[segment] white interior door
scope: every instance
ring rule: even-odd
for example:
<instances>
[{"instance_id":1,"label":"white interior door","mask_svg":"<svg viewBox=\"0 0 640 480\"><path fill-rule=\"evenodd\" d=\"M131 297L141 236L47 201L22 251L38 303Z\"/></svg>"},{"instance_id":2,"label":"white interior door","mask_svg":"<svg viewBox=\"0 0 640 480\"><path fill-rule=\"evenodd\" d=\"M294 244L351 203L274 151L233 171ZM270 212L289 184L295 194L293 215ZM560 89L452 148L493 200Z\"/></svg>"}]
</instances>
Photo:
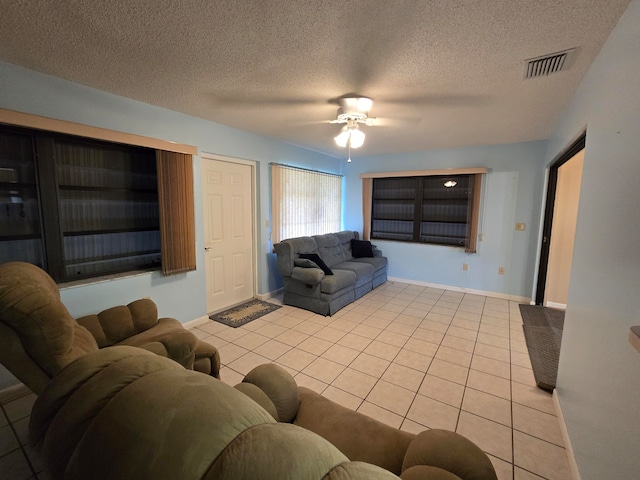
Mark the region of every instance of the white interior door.
<instances>
[{"instance_id":1,"label":"white interior door","mask_svg":"<svg viewBox=\"0 0 640 480\"><path fill-rule=\"evenodd\" d=\"M203 156L203 184L206 274L207 310L211 313L253 298L255 281L254 268L253 169L251 165L218 160Z\"/></svg>"}]
</instances>

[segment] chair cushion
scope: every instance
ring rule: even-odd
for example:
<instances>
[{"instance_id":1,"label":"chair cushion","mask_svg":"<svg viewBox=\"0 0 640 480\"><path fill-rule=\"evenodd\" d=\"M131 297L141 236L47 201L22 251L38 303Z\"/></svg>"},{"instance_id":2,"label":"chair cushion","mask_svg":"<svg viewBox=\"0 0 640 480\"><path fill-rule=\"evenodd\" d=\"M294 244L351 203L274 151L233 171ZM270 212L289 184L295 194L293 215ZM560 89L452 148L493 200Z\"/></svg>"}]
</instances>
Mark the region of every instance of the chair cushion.
<instances>
[{"instance_id":1,"label":"chair cushion","mask_svg":"<svg viewBox=\"0 0 640 480\"><path fill-rule=\"evenodd\" d=\"M306 259L311 261L317 265L321 269L322 269L325 275L333 275L332 271L325 263L319 255L315 253L299 253L298 256L302 259Z\"/></svg>"}]
</instances>

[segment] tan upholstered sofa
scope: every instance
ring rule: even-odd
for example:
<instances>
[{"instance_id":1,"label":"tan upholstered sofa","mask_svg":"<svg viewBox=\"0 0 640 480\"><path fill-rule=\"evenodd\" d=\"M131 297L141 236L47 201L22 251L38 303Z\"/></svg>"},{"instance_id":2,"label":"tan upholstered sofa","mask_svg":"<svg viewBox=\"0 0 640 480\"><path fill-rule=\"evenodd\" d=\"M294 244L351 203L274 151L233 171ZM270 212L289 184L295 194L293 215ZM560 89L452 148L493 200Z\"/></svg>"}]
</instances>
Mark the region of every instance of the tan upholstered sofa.
<instances>
[{"instance_id":1,"label":"tan upholstered sofa","mask_svg":"<svg viewBox=\"0 0 640 480\"><path fill-rule=\"evenodd\" d=\"M118 344L133 345L172 359L187 368L195 369L213 376L219 376L220 362L218 351L213 346L198 339L175 319L164 318L158 319L156 306L151 300L145 299L136 301L126 306L118 306L97 314L74 320L60 300L58 287L48 274L34 265L20 262L10 262L0 265L0 360L10 372L37 394L41 392L52 377L73 361L100 348Z\"/></svg>"},{"instance_id":2,"label":"tan upholstered sofa","mask_svg":"<svg viewBox=\"0 0 640 480\"><path fill-rule=\"evenodd\" d=\"M118 346L88 353L70 364L52 379L34 404L30 422L30 437L50 477L55 480L66 479L204 480L287 479L369 480L398 478L396 473L406 480L497 480L489 459L473 443L454 433L435 430L424 432L417 436L391 428L355 412L351 412L305 389L298 389L290 375L275 365L258 367L235 389L211 377L186 370L176 363L138 348Z\"/></svg>"}]
</instances>

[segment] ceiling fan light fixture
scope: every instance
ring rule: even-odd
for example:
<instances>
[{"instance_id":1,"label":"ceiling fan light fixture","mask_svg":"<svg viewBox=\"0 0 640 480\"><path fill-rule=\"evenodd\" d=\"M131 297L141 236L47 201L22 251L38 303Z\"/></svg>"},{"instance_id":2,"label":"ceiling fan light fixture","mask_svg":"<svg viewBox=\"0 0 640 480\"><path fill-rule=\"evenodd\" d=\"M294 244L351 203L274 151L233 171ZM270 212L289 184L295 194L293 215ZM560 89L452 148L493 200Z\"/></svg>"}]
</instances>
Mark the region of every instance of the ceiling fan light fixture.
<instances>
[{"instance_id":1,"label":"ceiling fan light fixture","mask_svg":"<svg viewBox=\"0 0 640 480\"><path fill-rule=\"evenodd\" d=\"M338 146L343 148L346 147L348 142L351 135L349 130L345 125L341 130L341 131L334 139L335 142Z\"/></svg>"},{"instance_id":2,"label":"ceiling fan light fixture","mask_svg":"<svg viewBox=\"0 0 640 480\"><path fill-rule=\"evenodd\" d=\"M357 148L361 147L364 143L365 137L365 133L356 127L356 128L350 130L350 143L352 148Z\"/></svg>"}]
</instances>

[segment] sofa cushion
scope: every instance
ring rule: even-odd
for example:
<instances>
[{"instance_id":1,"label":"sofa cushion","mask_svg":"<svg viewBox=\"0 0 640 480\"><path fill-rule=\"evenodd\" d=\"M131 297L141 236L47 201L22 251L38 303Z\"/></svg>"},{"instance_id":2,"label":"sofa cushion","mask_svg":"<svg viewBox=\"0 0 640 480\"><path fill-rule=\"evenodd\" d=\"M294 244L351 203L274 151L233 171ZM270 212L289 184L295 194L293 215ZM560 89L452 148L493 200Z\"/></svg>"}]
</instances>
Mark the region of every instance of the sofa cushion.
<instances>
[{"instance_id":1,"label":"sofa cushion","mask_svg":"<svg viewBox=\"0 0 640 480\"><path fill-rule=\"evenodd\" d=\"M328 266L332 267L337 264L346 261L345 249L341 245L340 240L337 234L326 234L312 237L316 242L319 254Z\"/></svg>"},{"instance_id":2,"label":"sofa cushion","mask_svg":"<svg viewBox=\"0 0 640 480\"><path fill-rule=\"evenodd\" d=\"M331 294L349 286L353 286L356 282L357 277L355 272L348 270L336 270L332 276L325 276L320 284L322 293Z\"/></svg>"},{"instance_id":3,"label":"sofa cushion","mask_svg":"<svg viewBox=\"0 0 640 480\"><path fill-rule=\"evenodd\" d=\"M351 243L351 248L353 257L355 258L370 257L374 257L372 244L369 241L363 240L352 239L350 243Z\"/></svg>"},{"instance_id":4,"label":"sofa cushion","mask_svg":"<svg viewBox=\"0 0 640 480\"><path fill-rule=\"evenodd\" d=\"M376 257L371 257L355 258L350 261L356 263L365 263L371 265L374 269L374 273L387 267L388 261L387 257L378 256L374 256Z\"/></svg>"},{"instance_id":5,"label":"sofa cushion","mask_svg":"<svg viewBox=\"0 0 640 480\"><path fill-rule=\"evenodd\" d=\"M313 262L327 275L333 275L332 270L327 266L323 260L318 254L314 253L299 253L298 256L303 259L311 260Z\"/></svg>"},{"instance_id":6,"label":"sofa cushion","mask_svg":"<svg viewBox=\"0 0 640 480\"><path fill-rule=\"evenodd\" d=\"M374 267L368 263L362 262L354 262L352 258L352 261L340 263L334 267L334 271L341 270L348 270L354 272L356 275L356 286L359 286L368 281L370 282L373 276L374 271Z\"/></svg>"}]
</instances>

